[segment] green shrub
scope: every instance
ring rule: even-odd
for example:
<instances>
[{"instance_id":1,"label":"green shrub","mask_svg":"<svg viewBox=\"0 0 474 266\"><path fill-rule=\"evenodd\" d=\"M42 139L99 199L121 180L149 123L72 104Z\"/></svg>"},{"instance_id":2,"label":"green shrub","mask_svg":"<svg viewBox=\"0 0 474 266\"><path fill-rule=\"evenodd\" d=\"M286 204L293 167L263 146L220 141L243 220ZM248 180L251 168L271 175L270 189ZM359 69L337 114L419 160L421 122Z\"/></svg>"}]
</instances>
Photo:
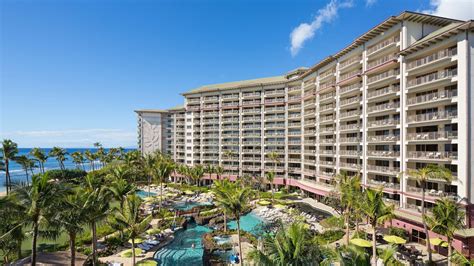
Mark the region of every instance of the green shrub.
<instances>
[{"instance_id":1,"label":"green shrub","mask_svg":"<svg viewBox=\"0 0 474 266\"><path fill-rule=\"evenodd\" d=\"M402 228L393 227L389 227L389 235L394 235L404 238L406 238L408 234L407 231Z\"/></svg>"},{"instance_id":2,"label":"green shrub","mask_svg":"<svg viewBox=\"0 0 474 266\"><path fill-rule=\"evenodd\" d=\"M47 171L44 173L51 179L56 179L62 181L78 183L79 180L84 178L87 174L87 172L83 170L79 169L66 169L62 170L58 169L55 169Z\"/></svg>"},{"instance_id":3,"label":"green shrub","mask_svg":"<svg viewBox=\"0 0 474 266\"><path fill-rule=\"evenodd\" d=\"M332 229L342 229L344 226L344 219L341 217L332 216L321 220L320 224L325 228Z\"/></svg>"},{"instance_id":4,"label":"green shrub","mask_svg":"<svg viewBox=\"0 0 474 266\"><path fill-rule=\"evenodd\" d=\"M321 233L317 234L315 237L315 239L316 243L321 244L328 244L336 241L342 239L342 238L345 234L343 230L331 230Z\"/></svg>"}]
</instances>

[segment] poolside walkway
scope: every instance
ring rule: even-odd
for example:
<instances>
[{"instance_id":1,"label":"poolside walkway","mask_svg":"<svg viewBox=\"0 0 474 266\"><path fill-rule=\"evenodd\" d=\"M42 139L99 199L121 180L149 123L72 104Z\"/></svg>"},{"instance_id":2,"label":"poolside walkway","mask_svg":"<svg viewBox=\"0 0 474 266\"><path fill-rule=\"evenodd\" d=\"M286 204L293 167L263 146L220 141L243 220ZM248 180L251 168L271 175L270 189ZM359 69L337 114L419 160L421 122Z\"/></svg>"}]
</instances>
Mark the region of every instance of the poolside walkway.
<instances>
[{"instance_id":1,"label":"poolside walkway","mask_svg":"<svg viewBox=\"0 0 474 266\"><path fill-rule=\"evenodd\" d=\"M308 204L313 207L313 208L318 209L331 214L331 215L339 217L340 216L333 208L322 203L317 201L317 200L310 198L303 198L305 199L298 200L294 200L294 202L302 202Z\"/></svg>"}]
</instances>

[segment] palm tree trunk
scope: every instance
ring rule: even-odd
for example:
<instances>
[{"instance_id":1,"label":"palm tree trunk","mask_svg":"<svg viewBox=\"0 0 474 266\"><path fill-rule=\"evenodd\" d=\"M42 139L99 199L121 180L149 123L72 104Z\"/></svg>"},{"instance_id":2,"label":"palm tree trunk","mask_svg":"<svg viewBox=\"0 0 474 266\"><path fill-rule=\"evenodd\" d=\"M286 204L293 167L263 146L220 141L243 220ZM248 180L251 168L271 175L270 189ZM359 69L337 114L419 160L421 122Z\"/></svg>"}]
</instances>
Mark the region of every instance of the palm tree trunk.
<instances>
[{"instance_id":1,"label":"palm tree trunk","mask_svg":"<svg viewBox=\"0 0 474 266\"><path fill-rule=\"evenodd\" d=\"M22 242L21 240L17 242L17 252L18 260L22 258L22 252L21 248Z\"/></svg>"},{"instance_id":2,"label":"palm tree trunk","mask_svg":"<svg viewBox=\"0 0 474 266\"><path fill-rule=\"evenodd\" d=\"M150 179L152 178L148 177L147 180L148 191L148 195L146 196L150 197Z\"/></svg>"},{"instance_id":3,"label":"palm tree trunk","mask_svg":"<svg viewBox=\"0 0 474 266\"><path fill-rule=\"evenodd\" d=\"M94 222L93 221L91 226L92 230L92 248L93 266L95 266L97 262L97 255L96 251L97 247L96 238L96 223Z\"/></svg>"},{"instance_id":4,"label":"palm tree trunk","mask_svg":"<svg viewBox=\"0 0 474 266\"><path fill-rule=\"evenodd\" d=\"M33 226L33 231L32 246L31 261L31 265L34 266L36 265L37 244L38 228L38 224L36 221Z\"/></svg>"},{"instance_id":5,"label":"palm tree trunk","mask_svg":"<svg viewBox=\"0 0 474 266\"><path fill-rule=\"evenodd\" d=\"M240 215L238 215L236 216L237 222L238 240L239 252L240 260L240 264L243 265L244 265L243 258L241 242L240 224Z\"/></svg>"},{"instance_id":6,"label":"palm tree trunk","mask_svg":"<svg viewBox=\"0 0 474 266\"><path fill-rule=\"evenodd\" d=\"M132 266L135 266L136 262L135 246L135 240L134 238L130 239L132 240Z\"/></svg>"},{"instance_id":7,"label":"palm tree trunk","mask_svg":"<svg viewBox=\"0 0 474 266\"><path fill-rule=\"evenodd\" d=\"M6 179L5 183L6 187L6 191L7 195L9 194L10 190L10 180L9 163L9 159L5 159L5 174L6 172L5 179Z\"/></svg>"},{"instance_id":8,"label":"palm tree trunk","mask_svg":"<svg viewBox=\"0 0 474 266\"><path fill-rule=\"evenodd\" d=\"M225 210L224 213L224 232L227 232L227 216Z\"/></svg>"},{"instance_id":9,"label":"palm tree trunk","mask_svg":"<svg viewBox=\"0 0 474 266\"><path fill-rule=\"evenodd\" d=\"M376 244L376 226L374 225L372 225L373 229L372 244L372 248L373 256L372 254L373 261L373 265L377 265L377 261Z\"/></svg>"},{"instance_id":10,"label":"palm tree trunk","mask_svg":"<svg viewBox=\"0 0 474 266\"><path fill-rule=\"evenodd\" d=\"M425 207L425 183L423 183L422 186L422 196L421 205L422 203L421 209L423 226L424 232L426 236L426 245L428 253L428 261L431 265L432 261L432 254L430 240L429 234L425 217L426 212Z\"/></svg>"},{"instance_id":11,"label":"palm tree trunk","mask_svg":"<svg viewBox=\"0 0 474 266\"><path fill-rule=\"evenodd\" d=\"M26 183L28 184L29 183L29 179L28 170L26 167L25 171L26 177Z\"/></svg>"},{"instance_id":12,"label":"palm tree trunk","mask_svg":"<svg viewBox=\"0 0 474 266\"><path fill-rule=\"evenodd\" d=\"M350 236L349 219L349 214L347 210L346 210L345 214L346 230L346 245L348 246L349 244Z\"/></svg>"},{"instance_id":13,"label":"palm tree trunk","mask_svg":"<svg viewBox=\"0 0 474 266\"><path fill-rule=\"evenodd\" d=\"M163 183L161 179L160 180L160 201L159 210L161 210L163 198Z\"/></svg>"},{"instance_id":14,"label":"palm tree trunk","mask_svg":"<svg viewBox=\"0 0 474 266\"><path fill-rule=\"evenodd\" d=\"M75 244L76 234L71 232L70 234L69 232L69 239L70 257L70 265L73 266L75 265L75 257L76 253L75 248Z\"/></svg>"},{"instance_id":15,"label":"palm tree trunk","mask_svg":"<svg viewBox=\"0 0 474 266\"><path fill-rule=\"evenodd\" d=\"M452 240L448 238L448 256L447 260L448 266L451 266L452 265L451 261L452 251Z\"/></svg>"}]
</instances>

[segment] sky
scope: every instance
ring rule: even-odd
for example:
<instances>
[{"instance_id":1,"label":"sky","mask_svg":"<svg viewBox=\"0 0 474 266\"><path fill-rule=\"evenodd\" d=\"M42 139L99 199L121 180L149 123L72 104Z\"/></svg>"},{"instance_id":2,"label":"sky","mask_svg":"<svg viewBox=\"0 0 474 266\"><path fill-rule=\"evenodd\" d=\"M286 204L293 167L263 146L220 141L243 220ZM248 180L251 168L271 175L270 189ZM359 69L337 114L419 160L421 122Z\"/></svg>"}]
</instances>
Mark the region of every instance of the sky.
<instances>
[{"instance_id":1,"label":"sky","mask_svg":"<svg viewBox=\"0 0 474 266\"><path fill-rule=\"evenodd\" d=\"M474 1L468 0L246 0L239 1L221 0L168 0L160 1L126 0L0 0L0 139L9 138L18 143L19 147L90 147L97 140L107 147L117 146L135 147L137 142L137 128L136 109L163 109L183 104L182 92L207 84L279 75L301 66L310 66L350 44L353 40L390 16L409 10L456 18L465 20L474 18Z\"/></svg>"}]
</instances>

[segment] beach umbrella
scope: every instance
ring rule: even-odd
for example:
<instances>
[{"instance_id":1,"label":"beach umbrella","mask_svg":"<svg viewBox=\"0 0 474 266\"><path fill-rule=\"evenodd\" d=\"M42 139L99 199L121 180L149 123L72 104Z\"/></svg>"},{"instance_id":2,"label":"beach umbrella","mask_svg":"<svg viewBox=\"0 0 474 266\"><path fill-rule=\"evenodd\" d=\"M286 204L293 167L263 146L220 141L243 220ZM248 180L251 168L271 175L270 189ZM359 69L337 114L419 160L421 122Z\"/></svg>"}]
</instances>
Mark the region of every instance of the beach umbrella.
<instances>
[{"instance_id":1,"label":"beach umbrella","mask_svg":"<svg viewBox=\"0 0 474 266\"><path fill-rule=\"evenodd\" d=\"M125 257L128 258L132 257L132 249L129 249L122 251L120 254L121 257ZM135 248L135 252L136 256L138 256L142 254L143 250L139 248Z\"/></svg>"},{"instance_id":2,"label":"beach umbrella","mask_svg":"<svg viewBox=\"0 0 474 266\"><path fill-rule=\"evenodd\" d=\"M151 235L152 234L158 234L162 231L160 229L156 228L150 228L152 229L148 229L146 232L146 233Z\"/></svg>"},{"instance_id":3,"label":"beach umbrella","mask_svg":"<svg viewBox=\"0 0 474 266\"><path fill-rule=\"evenodd\" d=\"M279 204L275 204L274 207L278 209L284 209L285 207L285 205Z\"/></svg>"},{"instance_id":4,"label":"beach umbrella","mask_svg":"<svg viewBox=\"0 0 474 266\"><path fill-rule=\"evenodd\" d=\"M143 242L144 240L140 238L136 238L135 240L135 244L139 244ZM130 239L127 241L130 243L132 243L132 240Z\"/></svg>"},{"instance_id":5,"label":"beach umbrella","mask_svg":"<svg viewBox=\"0 0 474 266\"><path fill-rule=\"evenodd\" d=\"M264 200L260 201L259 200L258 204L264 206L272 204L271 203L271 202Z\"/></svg>"},{"instance_id":6,"label":"beach umbrella","mask_svg":"<svg viewBox=\"0 0 474 266\"><path fill-rule=\"evenodd\" d=\"M445 241L439 238L432 238L434 239L430 239L430 243L436 246L447 247L448 247L448 243Z\"/></svg>"},{"instance_id":7,"label":"beach umbrella","mask_svg":"<svg viewBox=\"0 0 474 266\"><path fill-rule=\"evenodd\" d=\"M355 239L351 239L350 242L351 243L357 246L362 247L371 247L372 245L373 244L369 241L364 239L358 238L353 238Z\"/></svg>"},{"instance_id":8,"label":"beach umbrella","mask_svg":"<svg viewBox=\"0 0 474 266\"><path fill-rule=\"evenodd\" d=\"M407 241L404 239L398 236L394 235L387 235L382 238L389 243L398 244L405 244Z\"/></svg>"},{"instance_id":9,"label":"beach umbrella","mask_svg":"<svg viewBox=\"0 0 474 266\"><path fill-rule=\"evenodd\" d=\"M150 202L155 200L157 198L151 197L145 197L144 200L146 202Z\"/></svg>"},{"instance_id":10,"label":"beach umbrella","mask_svg":"<svg viewBox=\"0 0 474 266\"><path fill-rule=\"evenodd\" d=\"M136 266L137 265L142 266L154 266L158 265L158 262L153 260L145 260L137 262Z\"/></svg>"}]
</instances>

